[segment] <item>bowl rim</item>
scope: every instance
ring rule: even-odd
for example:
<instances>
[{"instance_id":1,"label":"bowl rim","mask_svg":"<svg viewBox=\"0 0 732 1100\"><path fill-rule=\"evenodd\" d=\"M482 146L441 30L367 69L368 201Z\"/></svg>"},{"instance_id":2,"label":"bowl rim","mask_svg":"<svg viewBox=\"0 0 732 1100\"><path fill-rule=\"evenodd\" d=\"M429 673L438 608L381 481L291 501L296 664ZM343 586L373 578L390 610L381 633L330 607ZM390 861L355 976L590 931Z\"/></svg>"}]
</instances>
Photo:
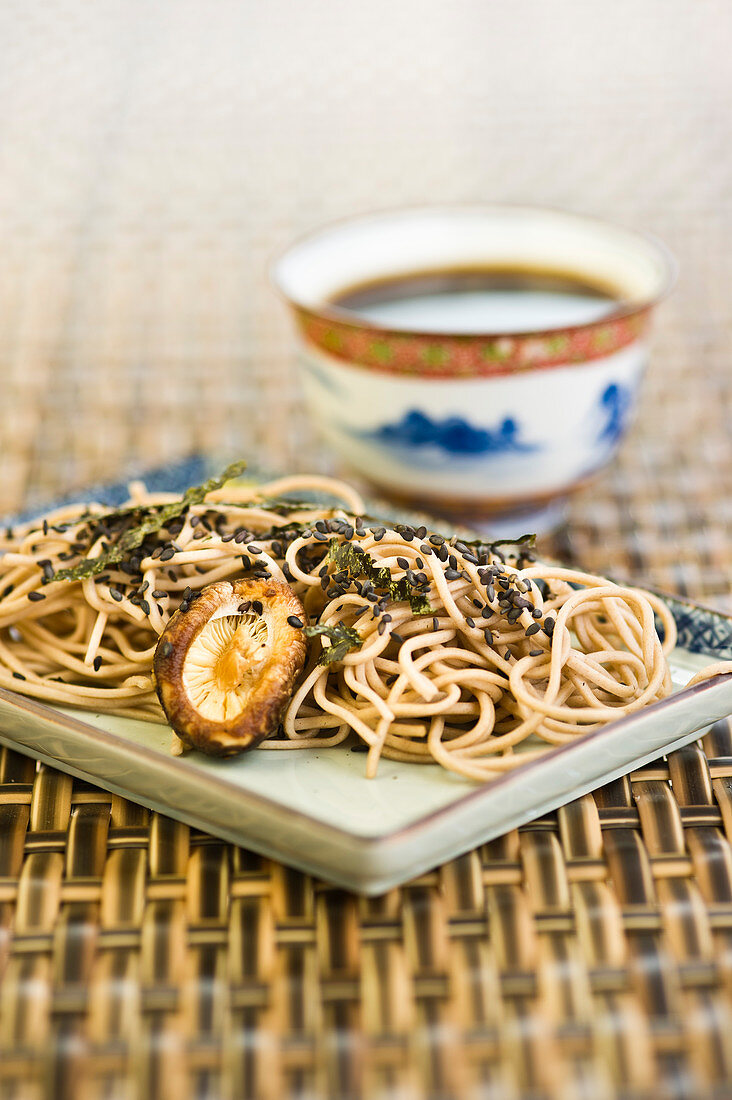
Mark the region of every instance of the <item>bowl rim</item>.
<instances>
[{"instance_id":1,"label":"bowl rim","mask_svg":"<svg viewBox=\"0 0 732 1100\"><path fill-rule=\"evenodd\" d=\"M652 310L671 293L678 279L679 264L674 255L665 243L652 233L627 226L603 217L581 213L559 206L512 202L467 202L408 204L372 209L362 213L342 216L301 233L274 254L267 266L268 281L280 299L294 311L343 327L384 337L428 337L436 342L510 339L520 341L587 331ZM277 270L291 253L321 236L354 223L362 224L400 215L481 213L498 212L503 210L539 214L560 215L580 223L587 223L627 234L656 252L665 267L663 280L657 292L637 301L620 300L608 313L590 321L530 330L496 329L465 333L430 330L406 326L396 327L380 324L353 311L327 303L316 305L298 300L284 289Z\"/></svg>"}]
</instances>

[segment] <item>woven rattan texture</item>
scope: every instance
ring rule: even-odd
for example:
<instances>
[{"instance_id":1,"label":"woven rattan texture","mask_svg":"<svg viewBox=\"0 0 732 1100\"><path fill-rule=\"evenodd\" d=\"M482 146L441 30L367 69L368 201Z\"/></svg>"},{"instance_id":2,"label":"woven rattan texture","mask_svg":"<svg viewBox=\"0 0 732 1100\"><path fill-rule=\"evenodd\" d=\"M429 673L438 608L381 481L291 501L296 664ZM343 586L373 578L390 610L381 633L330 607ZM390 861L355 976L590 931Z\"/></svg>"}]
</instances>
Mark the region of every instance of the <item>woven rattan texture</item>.
<instances>
[{"instance_id":1,"label":"woven rattan texture","mask_svg":"<svg viewBox=\"0 0 732 1100\"><path fill-rule=\"evenodd\" d=\"M727 1097L732 1079L732 732L726 722L695 744L573 803L378 899L362 900L177 824L4 749L0 753L0 1094L4 1100L258 1098L479 1098L549 1100Z\"/></svg>"}]
</instances>

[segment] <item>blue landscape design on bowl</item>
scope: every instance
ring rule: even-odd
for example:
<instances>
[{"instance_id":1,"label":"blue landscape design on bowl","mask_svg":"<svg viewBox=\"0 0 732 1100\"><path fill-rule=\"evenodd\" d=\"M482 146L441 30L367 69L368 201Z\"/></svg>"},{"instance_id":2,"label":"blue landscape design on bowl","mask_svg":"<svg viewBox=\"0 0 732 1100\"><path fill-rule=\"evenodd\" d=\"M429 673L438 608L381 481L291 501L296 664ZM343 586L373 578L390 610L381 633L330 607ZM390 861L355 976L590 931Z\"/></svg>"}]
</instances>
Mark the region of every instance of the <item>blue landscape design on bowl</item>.
<instances>
[{"instance_id":1,"label":"blue landscape design on bowl","mask_svg":"<svg viewBox=\"0 0 732 1100\"><path fill-rule=\"evenodd\" d=\"M633 392L629 386L616 382L612 382L606 386L599 398L599 408L604 422L598 434L597 442L612 447L620 441L626 429L633 401Z\"/></svg>"},{"instance_id":2,"label":"blue landscape design on bowl","mask_svg":"<svg viewBox=\"0 0 732 1100\"><path fill-rule=\"evenodd\" d=\"M496 428L490 429L473 426L461 417L452 416L441 419L434 419L419 410L410 410L397 422L383 425L366 433L369 438L385 444L413 449L431 447L453 456L479 456L512 453L529 453L539 449L538 445L521 440L521 427L513 417L505 417Z\"/></svg>"}]
</instances>

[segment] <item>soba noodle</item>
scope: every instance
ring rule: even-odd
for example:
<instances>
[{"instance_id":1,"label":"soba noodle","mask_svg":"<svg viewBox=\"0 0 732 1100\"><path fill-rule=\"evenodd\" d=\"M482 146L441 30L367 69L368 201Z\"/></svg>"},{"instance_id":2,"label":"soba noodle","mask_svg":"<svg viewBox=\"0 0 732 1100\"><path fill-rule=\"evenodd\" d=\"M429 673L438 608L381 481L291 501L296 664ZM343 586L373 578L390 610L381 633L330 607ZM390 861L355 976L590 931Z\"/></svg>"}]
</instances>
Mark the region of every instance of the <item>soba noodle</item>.
<instances>
[{"instance_id":1,"label":"soba noodle","mask_svg":"<svg viewBox=\"0 0 732 1100\"><path fill-rule=\"evenodd\" d=\"M366 774L374 775L380 758L435 763L469 778L482 781L667 695L672 688L666 656L677 634L670 610L654 595L585 573L536 561L525 544L511 549L447 540L423 527L377 524L363 518L365 504L349 485L322 477L289 477L253 488L232 483L181 509L159 530L153 529L138 546L82 579L55 579L59 570L105 556L130 526L177 500L173 494L150 494L141 483L133 483L127 512L112 513L100 504L67 507L0 536L0 685L48 703L165 722L150 676L157 639L186 595L216 580L265 575L289 583L302 600L309 617L327 632L311 641L309 662L285 712L281 733L261 746L270 750L335 746L354 733L367 749ZM327 664L327 651L338 628L361 643ZM332 495L340 504L331 508L286 498L314 490ZM386 570L398 588L387 588L378 570Z\"/></svg>"}]
</instances>

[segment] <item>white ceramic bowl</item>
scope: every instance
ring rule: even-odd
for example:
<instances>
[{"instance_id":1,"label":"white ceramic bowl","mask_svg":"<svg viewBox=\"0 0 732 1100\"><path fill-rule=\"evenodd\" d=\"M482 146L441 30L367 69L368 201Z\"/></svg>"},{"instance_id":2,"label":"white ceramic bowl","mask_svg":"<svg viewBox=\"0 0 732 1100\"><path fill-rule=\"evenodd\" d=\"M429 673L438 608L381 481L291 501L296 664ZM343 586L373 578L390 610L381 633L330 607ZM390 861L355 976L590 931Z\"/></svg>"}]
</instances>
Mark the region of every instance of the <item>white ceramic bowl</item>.
<instances>
[{"instance_id":1,"label":"white ceramic bowl","mask_svg":"<svg viewBox=\"0 0 732 1100\"><path fill-rule=\"evenodd\" d=\"M348 464L392 497L502 533L524 522L545 529L557 516L562 500L612 459L632 417L645 362L651 310L674 282L674 262L665 247L649 237L592 218L541 208L498 205L420 208L367 215L324 228L293 245L273 266L273 280L292 308L301 334L305 393L312 414L324 436ZM347 288L412 272L492 265L571 271L593 282L622 288L622 298L602 318L527 332L497 325L494 331L437 332L427 320L412 328L376 322L329 303Z\"/></svg>"}]
</instances>

